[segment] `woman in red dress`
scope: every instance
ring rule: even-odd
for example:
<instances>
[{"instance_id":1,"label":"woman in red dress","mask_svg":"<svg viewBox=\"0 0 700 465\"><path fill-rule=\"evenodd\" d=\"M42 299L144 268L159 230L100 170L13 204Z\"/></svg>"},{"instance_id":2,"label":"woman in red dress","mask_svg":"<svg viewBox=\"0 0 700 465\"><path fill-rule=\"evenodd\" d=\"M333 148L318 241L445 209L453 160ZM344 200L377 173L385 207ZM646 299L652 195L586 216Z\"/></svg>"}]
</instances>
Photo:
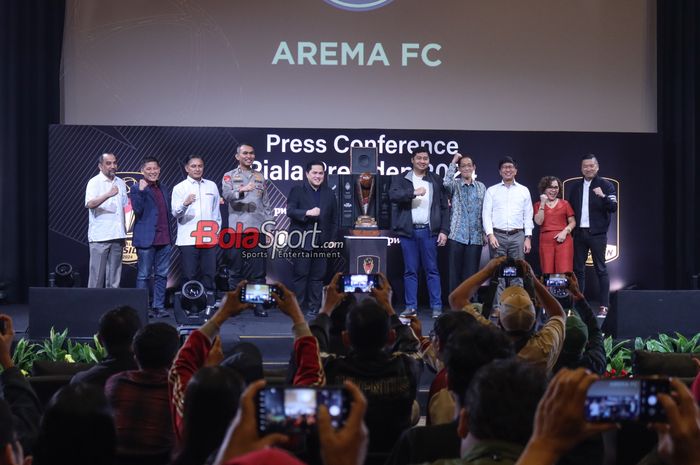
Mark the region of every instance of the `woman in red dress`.
<instances>
[{"instance_id":1,"label":"woman in red dress","mask_svg":"<svg viewBox=\"0 0 700 465\"><path fill-rule=\"evenodd\" d=\"M555 176L545 176L539 181L540 201L534 204L534 222L540 226L539 247L540 262L542 273L547 274L573 272L573 241L570 235L576 223L573 209L569 203L562 198L562 182Z\"/></svg>"}]
</instances>

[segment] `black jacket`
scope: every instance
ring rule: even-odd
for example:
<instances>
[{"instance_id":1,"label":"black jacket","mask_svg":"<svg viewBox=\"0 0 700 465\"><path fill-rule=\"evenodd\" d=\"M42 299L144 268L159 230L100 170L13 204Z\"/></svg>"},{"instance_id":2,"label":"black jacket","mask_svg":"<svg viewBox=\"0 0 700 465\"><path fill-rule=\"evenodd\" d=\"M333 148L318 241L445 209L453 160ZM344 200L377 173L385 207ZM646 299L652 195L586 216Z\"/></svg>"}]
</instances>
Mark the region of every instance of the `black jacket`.
<instances>
[{"instance_id":1,"label":"black jacket","mask_svg":"<svg viewBox=\"0 0 700 465\"><path fill-rule=\"evenodd\" d=\"M412 207L412 201L415 197L412 179L413 170L392 177L389 194L392 205L392 229L398 236L411 237L413 232ZM431 186L432 195L429 222L431 234L436 235L441 232L448 235L450 222L447 195L441 178L434 173L429 171L424 178Z\"/></svg>"},{"instance_id":2,"label":"black jacket","mask_svg":"<svg viewBox=\"0 0 700 465\"><path fill-rule=\"evenodd\" d=\"M590 185L589 202L590 234L601 234L607 232L610 223L611 213L617 212L617 197L614 185L610 182L596 175L592 180ZM575 181L569 192L567 198L575 213L576 227L580 228L583 191L583 179ZM593 193L593 188L600 187L606 196L602 198Z\"/></svg>"},{"instance_id":3,"label":"black jacket","mask_svg":"<svg viewBox=\"0 0 700 465\"><path fill-rule=\"evenodd\" d=\"M401 324L397 316L392 314L391 325L396 332L396 340L390 352L381 350L370 354L360 354L351 350L345 357L328 353L330 319L319 321L314 331L317 337L328 385L338 385L347 379L357 384L367 397L368 405L365 421L369 430L369 451L373 453L388 453L403 431L411 426L411 413L423 367L422 359L418 351L419 343L409 327Z\"/></svg>"},{"instance_id":4,"label":"black jacket","mask_svg":"<svg viewBox=\"0 0 700 465\"><path fill-rule=\"evenodd\" d=\"M304 184L300 186L294 186L290 192L287 201L287 215L290 219L290 231L303 231L312 230L315 223L320 233L317 241L319 246L326 242L332 241L336 239L337 226L337 201L334 193L325 183L321 185L319 189L320 195L320 204L316 205L313 196L313 191L308 181L304 181ZM306 217L306 211L317 206L321 209L319 217ZM310 243L305 243L305 248L310 249L311 245ZM309 234L306 242L311 241L311 234Z\"/></svg>"}]
</instances>

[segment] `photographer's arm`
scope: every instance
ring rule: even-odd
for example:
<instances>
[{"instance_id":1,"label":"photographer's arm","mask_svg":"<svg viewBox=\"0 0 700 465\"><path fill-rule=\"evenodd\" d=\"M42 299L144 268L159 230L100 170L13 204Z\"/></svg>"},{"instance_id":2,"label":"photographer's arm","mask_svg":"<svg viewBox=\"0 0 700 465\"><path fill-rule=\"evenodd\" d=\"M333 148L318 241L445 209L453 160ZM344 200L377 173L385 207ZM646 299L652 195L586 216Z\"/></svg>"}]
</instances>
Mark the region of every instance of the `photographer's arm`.
<instances>
[{"instance_id":1,"label":"photographer's arm","mask_svg":"<svg viewBox=\"0 0 700 465\"><path fill-rule=\"evenodd\" d=\"M524 275L532 280L536 296L543 307L548 318L556 316L566 319L566 314L560 304L535 275L530 265L524 260L518 260L517 262L523 271Z\"/></svg>"},{"instance_id":2,"label":"photographer's arm","mask_svg":"<svg viewBox=\"0 0 700 465\"><path fill-rule=\"evenodd\" d=\"M296 299L296 295L281 283L276 283L277 293L272 294L274 300L280 311L289 317L293 324L292 331L294 335L294 355L297 368L293 380L293 385L325 385L325 373L321 363L319 347L317 339L313 336Z\"/></svg>"},{"instance_id":3,"label":"photographer's arm","mask_svg":"<svg viewBox=\"0 0 700 465\"><path fill-rule=\"evenodd\" d=\"M472 296L475 295L479 288L486 280L490 279L500 266L506 260L506 256L493 258L484 268L468 278L450 293L448 300L451 310L461 310L468 304Z\"/></svg>"}]
</instances>

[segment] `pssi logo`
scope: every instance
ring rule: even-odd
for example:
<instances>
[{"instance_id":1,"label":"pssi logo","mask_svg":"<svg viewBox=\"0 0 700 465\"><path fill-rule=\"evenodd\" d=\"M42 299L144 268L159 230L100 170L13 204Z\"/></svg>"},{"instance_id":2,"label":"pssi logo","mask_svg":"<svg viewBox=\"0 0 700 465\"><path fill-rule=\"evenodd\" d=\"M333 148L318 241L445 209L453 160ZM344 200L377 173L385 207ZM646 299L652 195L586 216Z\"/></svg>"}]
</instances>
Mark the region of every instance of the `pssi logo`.
<instances>
[{"instance_id":1,"label":"pssi logo","mask_svg":"<svg viewBox=\"0 0 700 465\"><path fill-rule=\"evenodd\" d=\"M377 9L392 3L393 0L323 0L327 3L337 8L349 11L367 11Z\"/></svg>"}]
</instances>

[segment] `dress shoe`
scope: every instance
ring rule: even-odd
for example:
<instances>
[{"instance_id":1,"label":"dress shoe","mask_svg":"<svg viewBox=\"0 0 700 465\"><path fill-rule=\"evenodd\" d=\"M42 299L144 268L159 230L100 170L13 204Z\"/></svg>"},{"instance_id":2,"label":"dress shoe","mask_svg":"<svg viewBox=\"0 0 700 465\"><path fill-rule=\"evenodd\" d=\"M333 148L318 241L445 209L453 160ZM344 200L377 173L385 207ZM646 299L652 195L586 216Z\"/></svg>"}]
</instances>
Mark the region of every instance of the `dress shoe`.
<instances>
[{"instance_id":1,"label":"dress shoe","mask_svg":"<svg viewBox=\"0 0 700 465\"><path fill-rule=\"evenodd\" d=\"M416 316L417 314L417 313L416 309L412 308L406 308L400 315L400 316L407 317Z\"/></svg>"},{"instance_id":2,"label":"dress shoe","mask_svg":"<svg viewBox=\"0 0 700 465\"><path fill-rule=\"evenodd\" d=\"M161 308L162 309L149 309L148 313L148 317L153 319L158 318L166 318L170 316L168 312L165 310Z\"/></svg>"},{"instance_id":3,"label":"dress shoe","mask_svg":"<svg viewBox=\"0 0 700 465\"><path fill-rule=\"evenodd\" d=\"M432 311L432 318L435 319L439 318L440 317L442 313L442 309L440 308L434 308Z\"/></svg>"},{"instance_id":4,"label":"dress shoe","mask_svg":"<svg viewBox=\"0 0 700 465\"><path fill-rule=\"evenodd\" d=\"M269 315L267 311L265 309L256 307L254 310L254 315L257 317L269 317Z\"/></svg>"}]
</instances>

